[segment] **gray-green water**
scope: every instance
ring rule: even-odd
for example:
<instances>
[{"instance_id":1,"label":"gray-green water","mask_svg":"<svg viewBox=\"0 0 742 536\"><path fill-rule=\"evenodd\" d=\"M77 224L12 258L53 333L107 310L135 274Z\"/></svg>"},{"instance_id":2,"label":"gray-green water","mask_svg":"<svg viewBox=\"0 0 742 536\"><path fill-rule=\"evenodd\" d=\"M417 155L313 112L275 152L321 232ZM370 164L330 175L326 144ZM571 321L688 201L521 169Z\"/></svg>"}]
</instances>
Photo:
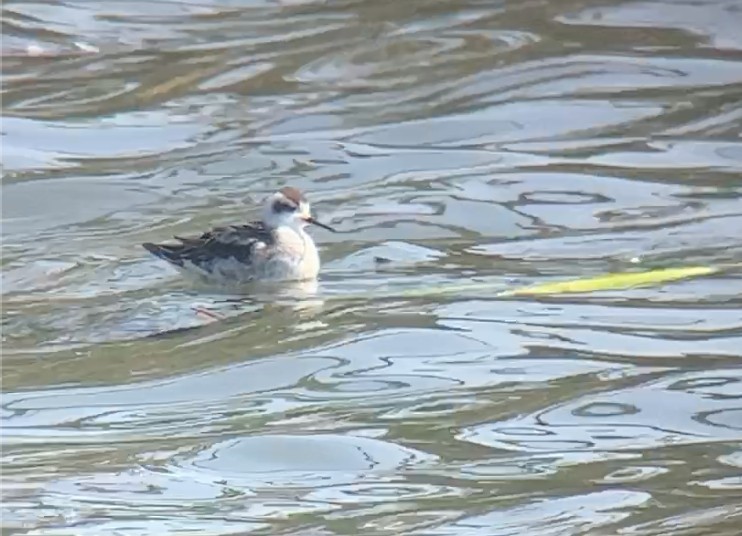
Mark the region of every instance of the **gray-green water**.
<instances>
[{"instance_id":1,"label":"gray-green water","mask_svg":"<svg viewBox=\"0 0 742 536\"><path fill-rule=\"evenodd\" d=\"M735 271L648 288L549 298L496 299L493 293L389 298L395 291L482 281L510 286L635 269L634 257L647 267L742 262L742 8L737 0L560 1L378 0L9 2L3 3L2 518L4 534L95 535L197 534L542 536L737 535L742 524L742 277ZM321 215L343 232L314 231L325 261L319 287L272 304L260 293L235 306L237 296L188 286L137 244L251 217L252 203L284 183L305 189ZM230 313L224 322L206 323L196 305ZM376 268L375 255L394 260Z\"/></svg>"}]
</instances>

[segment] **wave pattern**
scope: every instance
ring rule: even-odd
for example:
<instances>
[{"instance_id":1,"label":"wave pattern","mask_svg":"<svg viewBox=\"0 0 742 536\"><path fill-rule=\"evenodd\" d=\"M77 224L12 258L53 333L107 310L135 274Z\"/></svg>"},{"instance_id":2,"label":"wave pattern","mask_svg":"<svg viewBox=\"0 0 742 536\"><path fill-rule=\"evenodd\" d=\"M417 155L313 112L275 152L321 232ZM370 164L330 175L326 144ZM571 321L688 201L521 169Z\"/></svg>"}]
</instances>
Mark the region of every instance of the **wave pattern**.
<instances>
[{"instance_id":1,"label":"wave pattern","mask_svg":"<svg viewBox=\"0 0 742 536\"><path fill-rule=\"evenodd\" d=\"M298 0L53 2L3 3L2 439L4 528L32 534L176 534L186 530L217 534L513 535L610 534L736 535L741 521L742 344L742 146L739 135L742 89L742 14L734 0L549 2ZM189 287L139 248L139 243L248 217L254 200L288 182L306 190L321 214L343 232L317 235L325 262L320 288L292 287L276 295L242 296ZM439 286L483 281L483 289L632 270L638 266L721 265L732 267L714 276L655 287L558 297L504 299L489 295L434 294ZM209 324L193 311L198 305L229 313L226 321ZM425 296L404 294L420 287L432 290Z\"/></svg>"}]
</instances>

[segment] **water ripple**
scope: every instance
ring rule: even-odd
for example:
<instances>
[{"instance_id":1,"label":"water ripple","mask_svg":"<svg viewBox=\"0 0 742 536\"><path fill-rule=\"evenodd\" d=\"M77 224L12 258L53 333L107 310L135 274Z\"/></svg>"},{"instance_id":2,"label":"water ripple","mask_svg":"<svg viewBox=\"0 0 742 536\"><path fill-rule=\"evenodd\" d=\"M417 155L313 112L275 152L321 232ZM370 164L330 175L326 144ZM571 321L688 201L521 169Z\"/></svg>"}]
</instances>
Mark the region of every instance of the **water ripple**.
<instances>
[{"instance_id":1,"label":"water ripple","mask_svg":"<svg viewBox=\"0 0 742 536\"><path fill-rule=\"evenodd\" d=\"M742 303L741 185L739 11L735 1L533 2L432 1L366 2L360 0L39 2L3 4L2 441L4 528L28 534L174 534L189 530L217 534L609 534L737 534L739 527ZM324 263L320 283L249 294L192 287L138 245L254 217L256 201L286 183L306 189L315 210L341 232L315 232ZM504 298L496 293L514 286L687 264L724 268L712 275L660 285L557 296ZM226 315L220 323L196 313L200 307ZM477 284L475 291L437 292Z\"/></svg>"}]
</instances>

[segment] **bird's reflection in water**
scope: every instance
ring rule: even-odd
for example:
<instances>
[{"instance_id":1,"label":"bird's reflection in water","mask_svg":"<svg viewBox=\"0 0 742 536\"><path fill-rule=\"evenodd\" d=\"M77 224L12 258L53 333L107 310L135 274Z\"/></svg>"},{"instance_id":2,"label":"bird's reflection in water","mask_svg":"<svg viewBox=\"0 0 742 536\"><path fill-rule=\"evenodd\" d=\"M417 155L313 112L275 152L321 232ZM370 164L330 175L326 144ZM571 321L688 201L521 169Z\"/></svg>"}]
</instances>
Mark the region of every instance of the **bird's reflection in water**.
<instances>
[{"instance_id":1,"label":"bird's reflection in water","mask_svg":"<svg viewBox=\"0 0 742 536\"><path fill-rule=\"evenodd\" d=\"M250 313L263 314L268 310L284 309L302 314L302 316L313 314L321 310L325 303L324 299L320 297L320 285L316 279L301 281L259 282L233 287L223 287L218 294L211 293L208 303L204 303L194 306L194 310L200 315L212 321L221 320Z\"/></svg>"}]
</instances>

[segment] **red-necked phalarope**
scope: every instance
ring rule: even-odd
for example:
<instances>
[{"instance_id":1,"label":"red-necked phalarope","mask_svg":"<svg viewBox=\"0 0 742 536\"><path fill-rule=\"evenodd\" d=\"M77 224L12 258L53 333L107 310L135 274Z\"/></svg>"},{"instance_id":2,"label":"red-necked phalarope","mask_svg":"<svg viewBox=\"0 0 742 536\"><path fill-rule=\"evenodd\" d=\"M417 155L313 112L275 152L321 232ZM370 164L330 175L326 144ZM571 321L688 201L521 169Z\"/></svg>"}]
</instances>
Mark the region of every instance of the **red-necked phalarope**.
<instances>
[{"instance_id":1,"label":"red-necked phalarope","mask_svg":"<svg viewBox=\"0 0 742 536\"><path fill-rule=\"evenodd\" d=\"M304 229L309 224L314 224L334 232L333 228L316 220L311 214L309 202L297 188L285 187L266 199L263 206L262 221L214 228L196 237L174 237L181 242L177 244L161 244L145 243L141 245L154 255L168 262L185 274L194 275L211 282L242 284L255 280L307 280L317 278L320 266L319 254L314 242Z\"/></svg>"}]
</instances>

